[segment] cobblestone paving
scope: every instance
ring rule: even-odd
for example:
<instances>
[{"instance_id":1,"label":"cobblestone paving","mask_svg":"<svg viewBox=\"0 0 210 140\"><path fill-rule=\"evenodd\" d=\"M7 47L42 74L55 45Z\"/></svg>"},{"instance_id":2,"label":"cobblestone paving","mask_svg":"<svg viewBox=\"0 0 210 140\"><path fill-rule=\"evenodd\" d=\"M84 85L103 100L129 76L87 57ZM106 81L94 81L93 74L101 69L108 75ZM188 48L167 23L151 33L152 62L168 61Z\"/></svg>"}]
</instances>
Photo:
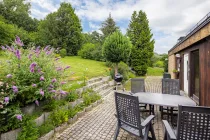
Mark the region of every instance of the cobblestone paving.
<instances>
[{"instance_id":1,"label":"cobblestone paving","mask_svg":"<svg viewBox=\"0 0 210 140\"><path fill-rule=\"evenodd\" d=\"M115 94L111 93L105 97L103 103L98 106L91 111L87 113L75 123L71 125L64 131L61 134L57 135L55 139L64 140L109 140L113 139L115 131L116 125L116 119L114 116L115 112L114 95ZM161 92L161 77L147 77L146 82L145 80L146 86L146 91L151 92ZM163 138L162 122L161 121L159 112L157 107L155 107L156 111L156 117L154 121L154 127L155 133L157 140L162 140ZM137 138L133 136L122 130L121 130L118 137L119 140L136 140Z\"/></svg>"}]
</instances>

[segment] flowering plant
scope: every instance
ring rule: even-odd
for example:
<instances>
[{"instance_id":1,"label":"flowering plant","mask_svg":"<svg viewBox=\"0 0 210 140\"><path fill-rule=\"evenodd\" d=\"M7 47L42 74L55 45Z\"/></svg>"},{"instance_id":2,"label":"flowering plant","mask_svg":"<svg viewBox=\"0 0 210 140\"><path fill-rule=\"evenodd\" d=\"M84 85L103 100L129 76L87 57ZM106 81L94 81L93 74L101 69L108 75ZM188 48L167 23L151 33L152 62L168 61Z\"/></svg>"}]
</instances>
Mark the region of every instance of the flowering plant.
<instances>
[{"instance_id":1,"label":"flowering plant","mask_svg":"<svg viewBox=\"0 0 210 140\"><path fill-rule=\"evenodd\" d=\"M59 58L55 58L54 49L47 46L43 49L39 47L34 47L25 50L21 47L25 44L23 44L19 37L16 37L16 39L12 46L5 46L7 47L2 46L2 50L4 50L6 55L7 60L1 63L0 82L0 114L4 113L8 113L10 106L14 105L21 107L34 102L39 107L39 100L51 99L62 94L66 94L66 91L61 90L61 86L66 83L63 79L64 79L66 75L65 72L71 67L63 67L58 61ZM22 119L22 115L20 111L19 114L15 114L16 118L21 121ZM1 81L3 82L1 85Z\"/></svg>"}]
</instances>

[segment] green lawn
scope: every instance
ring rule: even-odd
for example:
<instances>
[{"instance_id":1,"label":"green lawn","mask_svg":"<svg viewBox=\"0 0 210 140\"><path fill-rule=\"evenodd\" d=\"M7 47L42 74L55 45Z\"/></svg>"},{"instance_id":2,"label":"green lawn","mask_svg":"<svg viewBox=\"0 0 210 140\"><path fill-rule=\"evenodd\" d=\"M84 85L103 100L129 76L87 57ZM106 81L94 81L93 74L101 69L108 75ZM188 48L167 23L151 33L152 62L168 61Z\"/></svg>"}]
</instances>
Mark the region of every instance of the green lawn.
<instances>
[{"instance_id":1,"label":"green lawn","mask_svg":"<svg viewBox=\"0 0 210 140\"><path fill-rule=\"evenodd\" d=\"M76 80L80 80L84 78L84 74L89 79L93 77L101 76L105 76L108 75L108 67L106 67L104 62L94 61L95 60L82 59L81 57L77 56L72 56L70 57L66 57L61 59L62 62L66 65L72 66L71 67L71 71L75 73L75 74L71 76L71 78Z\"/></svg>"},{"instance_id":2,"label":"green lawn","mask_svg":"<svg viewBox=\"0 0 210 140\"><path fill-rule=\"evenodd\" d=\"M3 60L5 60L5 57L1 55L0 56L0 61Z\"/></svg>"},{"instance_id":3,"label":"green lawn","mask_svg":"<svg viewBox=\"0 0 210 140\"><path fill-rule=\"evenodd\" d=\"M163 68L161 68L153 67L155 68L149 67L147 72L147 76L162 76L163 74L163 70L164 72ZM128 91L132 90L131 89L131 81L130 80L128 81L124 84L124 88ZM142 77L140 78L146 78L146 76Z\"/></svg>"},{"instance_id":4,"label":"green lawn","mask_svg":"<svg viewBox=\"0 0 210 140\"><path fill-rule=\"evenodd\" d=\"M164 71L164 69L163 68L153 67L154 68L150 67L149 67L147 72L147 76L162 76Z\"/></svg>"}]
</instances>

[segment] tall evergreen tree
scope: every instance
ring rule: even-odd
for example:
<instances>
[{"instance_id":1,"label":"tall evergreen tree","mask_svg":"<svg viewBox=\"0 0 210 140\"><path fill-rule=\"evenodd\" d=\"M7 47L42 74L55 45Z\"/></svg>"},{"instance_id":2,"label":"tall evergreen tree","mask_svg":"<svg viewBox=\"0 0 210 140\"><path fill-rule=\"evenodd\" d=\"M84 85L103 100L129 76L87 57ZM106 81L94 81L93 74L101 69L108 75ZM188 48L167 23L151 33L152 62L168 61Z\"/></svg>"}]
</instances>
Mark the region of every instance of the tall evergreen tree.
<instances>
[{"instance_id":1,"label":"tall evergreen tree","mask_svg":"<svg viewBox=\"0 0 210 140\"><path fill-rule=\"evenodd\" d=\"M83 37L82 32L82 27L80 21L78 17L75 13L75 11L71 5L72 4L67 3L63 2L65 3L61 3L60 7L57 12L52 13L47 16L46 19L40 22L39 29L40 42L43 42L43 44L49 44L55 46L53 47L58 47L66 49L68 55L76 55L82 44Z\"/></svg>"},{"instance_id":2,"label":"tall evergreen tree","mask_svg":"<svg viewBox=\"0 0 210 140\"><path fill-rule=\"evenodd\" d=\"M153 55L154 45L155 41L152 39L153 35L151 32L151 30L149 27L149 21L147 18L146 13L141 10L140 10L138 14L135 10L134 13L132 15L131 20L129 26L127 30L127 34L131 41L133 45L133 46L130 59L130 64L131 66L138 75L144 75L147 73L147 69L149 65L149 62L151 58Z\"/></svg>"},{"instance_id":3,"label":"tall evergreen tree","mask_svg":"<svg viewBox=\"0 0 210 140\"><path fill-rule=\"evenodd\" d=\"M102 23L102 26L100 30L102 31L104 39L110 35L114 32L118 30L120 28L118 27L117 27L115 22L113 18L111 17L111 13L110 13L108 18Z\"/></svg>"}]
</instances>

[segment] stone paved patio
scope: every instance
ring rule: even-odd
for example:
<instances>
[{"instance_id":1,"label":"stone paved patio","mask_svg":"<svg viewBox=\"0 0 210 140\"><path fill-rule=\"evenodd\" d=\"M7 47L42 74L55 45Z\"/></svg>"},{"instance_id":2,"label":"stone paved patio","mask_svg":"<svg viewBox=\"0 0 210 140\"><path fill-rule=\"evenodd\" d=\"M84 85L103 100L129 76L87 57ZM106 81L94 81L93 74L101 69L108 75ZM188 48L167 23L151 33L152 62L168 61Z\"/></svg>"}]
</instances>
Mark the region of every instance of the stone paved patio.
<instances>
[{"instance_id":1,"label":"stone paved patio","mask_svg":"<svg viewBox=\"0 0 210 140\"><path fill-rule=\"evenodd\" d=\"M105 97L103 103L98 106L91 111L87 113L75 123L73 125L69 125L69 127L64 131L60 134L55 137L54 139L65 140L108 140L113 139L115 131L116 125L116 118L114 117L115 111L114 96L113 92L111 93ZM147 77L146 81L146 91L151 92L161 92L161 77ZM154 127L155 133L157 140L162 140L163 138L163 128L162 123L160 118L160 114L158 110L158 107L155 107L156 112L156 117L154 121ZM133 136L122 130L121 130L118 137L119 140L136 140L137 138Z\"/></svg>"}]
</instances>

